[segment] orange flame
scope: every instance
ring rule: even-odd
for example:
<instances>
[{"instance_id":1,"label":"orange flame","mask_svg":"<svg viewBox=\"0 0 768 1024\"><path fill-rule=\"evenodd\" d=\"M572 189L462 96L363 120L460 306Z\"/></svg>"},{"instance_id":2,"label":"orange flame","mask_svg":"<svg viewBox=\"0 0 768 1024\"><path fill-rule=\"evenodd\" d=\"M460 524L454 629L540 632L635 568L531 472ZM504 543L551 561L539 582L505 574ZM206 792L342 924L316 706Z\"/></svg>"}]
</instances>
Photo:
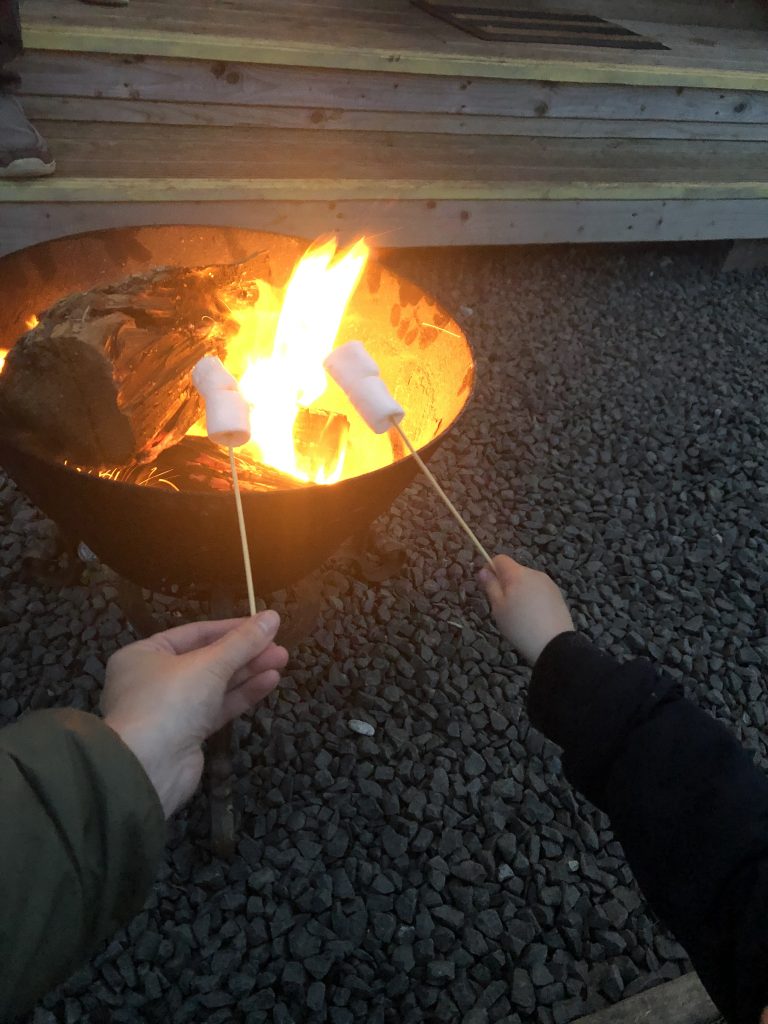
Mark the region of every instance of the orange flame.
<instances>
[{"instance_id":1,"label":"orange flame","mask_svg":"<svg viewBox=\"0 0 768 1024\"><path fill-rule=\"evenodd\" d=\"M34 314L32 314L24 321L26 329L31 330L39 324L39 318ZM0 373L2 372L9 350L6 348L0 348Z\"/></svg>"},{"instance_id":2,"label":"orange flame","mask_svg":"<svg viewBox=\"0 0 768 1024\"><path fill-rule=\"evenodd\" d=\"M329 382L322 363L333 348L347 305L363 273L370 252L362 238L342 253L337 252L336 241L332 240L311 245L297 265L287 285L281 308L276 293L260 283L259 306L231 311L240 331L229 344L226 367L239 378L241 392L251 406L251 441L241 450L262 462L305 482L332 483L341 477L345 452L340 452L336 465L318 468L312 477L299 466L294 441L294 426L300 409L312 407L324 393Z\"/></svg>"}]
</instances>

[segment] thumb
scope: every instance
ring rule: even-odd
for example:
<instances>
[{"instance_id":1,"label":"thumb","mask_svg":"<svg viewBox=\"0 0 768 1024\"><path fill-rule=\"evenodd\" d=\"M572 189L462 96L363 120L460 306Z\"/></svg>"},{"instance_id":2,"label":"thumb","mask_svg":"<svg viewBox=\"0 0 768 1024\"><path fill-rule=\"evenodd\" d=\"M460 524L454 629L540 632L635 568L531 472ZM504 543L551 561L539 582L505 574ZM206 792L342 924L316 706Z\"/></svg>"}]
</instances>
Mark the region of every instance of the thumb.
<instances>
[{"instance_id":1,"label":"thumb","mask_svg":"<svg viewBox=\"0 0 768 1024\"><path fill-rule=\"evenodd\" d=\"M267 610L254 617L245 620L212 644L202 653L208 666L226 684L236 673L269 647L276 634L280 624L280 617L274 610Z\"/></svg>"},{"instance_id":2,"label":"thumb","mask_svg":"<svg viewBox=\"0 0 768 1024\"><path fill-rule=\"evenodd\" d=\"M494 607L503 597L503 591L498 578L492 570L488 567L483 567L478 574L478 578L492 607Z\"/></svg>"}]
</instances>

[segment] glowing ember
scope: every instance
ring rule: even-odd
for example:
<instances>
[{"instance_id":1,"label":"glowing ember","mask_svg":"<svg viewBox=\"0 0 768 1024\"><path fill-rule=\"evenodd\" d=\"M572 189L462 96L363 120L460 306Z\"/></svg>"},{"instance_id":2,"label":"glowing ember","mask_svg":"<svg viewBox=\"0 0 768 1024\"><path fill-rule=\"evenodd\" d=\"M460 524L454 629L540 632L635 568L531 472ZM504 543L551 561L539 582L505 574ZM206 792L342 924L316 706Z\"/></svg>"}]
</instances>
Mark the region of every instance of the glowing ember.
<instances>
[{"instance_id":1,"label":"glowing ember","mask_svg":"<svg viewBox=\"0 0 768 1024\"><path fill-rule=\"evenodd\" d=\"M0 348L0 371L1 373L5 362L5 360L9 350Z\"/></svg>"},{"instance_id":2,"label":"glowing ember","mask_svg":"<svg viewBox=\"0 0 768 1024\"><path fill-rule=\"evenodd\" d=\"M299 412L316 404L329 384L322 362L332 349L348 303L362 275L370 251L362 238L343 253L337 253L335 240L312 244L297 265L287 285L281 308L277 296L268 292L268 286L261 290L258 307L231 311L240 328L239 333L229 344L226 366L239 378L241 392L252 406L251 424L252 440L241 452L251 451L253 457L301 480L318 483L333 483L341 477L345 452L343 448L332 455L336 463L316 466L310 472L297 454L294 435Z\"/></svg>"}]
</instances>

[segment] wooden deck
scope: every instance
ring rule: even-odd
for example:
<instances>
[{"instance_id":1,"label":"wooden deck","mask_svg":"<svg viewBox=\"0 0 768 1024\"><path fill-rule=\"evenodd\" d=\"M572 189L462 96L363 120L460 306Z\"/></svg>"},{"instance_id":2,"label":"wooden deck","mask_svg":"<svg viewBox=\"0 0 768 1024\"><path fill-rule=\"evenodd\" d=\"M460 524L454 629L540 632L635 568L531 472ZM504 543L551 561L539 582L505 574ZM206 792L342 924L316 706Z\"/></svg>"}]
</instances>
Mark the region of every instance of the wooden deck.
<instances>
[{"instance_id":1,"label":"wooden deck","mask_svg":"<svg viewBox=\"0 0 768 1024\"><path fill-rule=\"evenodd\" d=\"M230 224L309 235L333 229L346 237L364 231L387 245L473 244L767 237L768 216L768 5L756 0L644 0L531 0L521 7L561 12L567 16L595 14L667 49L642 50L479 39L403 0L132 0L129 8L98 8L70 0L24 0L25 55L19 62L25 108L50 142L59 166L55 177L37 182L0 183L0 253L72 231L119 225L177 222Z\"/></svg>"}]
</instances>

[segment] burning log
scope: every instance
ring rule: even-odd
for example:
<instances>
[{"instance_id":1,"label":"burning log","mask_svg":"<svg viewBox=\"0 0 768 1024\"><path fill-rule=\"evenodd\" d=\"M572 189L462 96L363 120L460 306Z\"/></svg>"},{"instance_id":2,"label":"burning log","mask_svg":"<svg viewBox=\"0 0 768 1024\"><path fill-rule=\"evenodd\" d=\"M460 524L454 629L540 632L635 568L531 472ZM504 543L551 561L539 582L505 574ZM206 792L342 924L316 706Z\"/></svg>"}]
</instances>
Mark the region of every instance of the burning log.
<instances>
[{"instance_id":1,"label":"burning log","mask_svg":"<svg viewBox=\"0 0 768 1024\"><path fill-rule=\"evenodd\" d=\"M341 464L346 450L350 425L346 416L338 413L302 408L298 413L293 430L294 445L297 453L297 468L311 479L331 480Z\"/></svg>"},{"instance_id":2,"label":"burning log","mask_svg":"<svg viewBox=\"0 0 768 1024\"><path fill-rule=\"evenodd\" d=\"M164 450L152 464L135 464L119 473L118 479L152 487L168 487L179 490L201 490L232 491L228 450L214 445L207 437L187 436L178 443ZM301 481L272 467L254 461L246 456L236 453L238 476L243 490L264 492L278 489L291 490L304 486Z\"/></svg>"},{"instance_id":3,"label":"burning log","mask_svg":"<svg viewBox=\"0 0 768 1024\"><path fill-rule=\"evenodd\" d=\"M63 299L41 315L39 324L22 337L9 353L0 380L0 432L21 446L88 467L124 465L131 461L152 462L166 448L176 445L201 415L202 405L190 382L190 372L200 358L211 351L225 356L227 339L238 329L231 319L230 304L256 303L259 292L258 281L271 278L268 255L258 254L239 263L196 268L163 267Z\"/></svg>"}]
</instances>

